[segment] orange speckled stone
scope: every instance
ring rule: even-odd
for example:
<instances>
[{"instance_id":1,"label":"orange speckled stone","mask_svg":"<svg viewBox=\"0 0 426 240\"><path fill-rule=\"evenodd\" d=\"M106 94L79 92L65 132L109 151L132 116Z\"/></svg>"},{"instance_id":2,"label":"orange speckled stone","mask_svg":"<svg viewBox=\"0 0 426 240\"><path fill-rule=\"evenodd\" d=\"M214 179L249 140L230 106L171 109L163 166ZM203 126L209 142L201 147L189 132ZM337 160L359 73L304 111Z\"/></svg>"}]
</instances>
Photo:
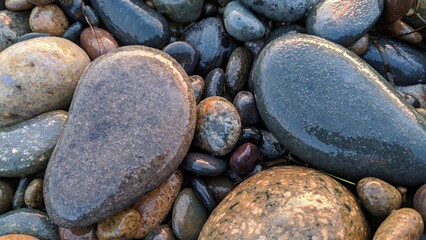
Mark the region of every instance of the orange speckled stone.
<instances>
[{"instance_id":1,"label":"orange speckled stone","mask_svg":"<svg viewBox=\"0 0 426 240\"><path fill-rule=\"evenodd\" d=\"M344 187L332 178L312 169L295 166L282 166L268 169L244 181L231 192L225 198L212 213L204 226L198 240L217 239L237 239L241 240L250 239L338 239L364 240L368 238L369 228L360 206L354 196Z\"/></svg>"},{"instance_id":2,"label":"orange speckled stone","mask_svg":"<svg viewBox=\"0 0 426 240\"><path fill-rule=\"evenodd\" d=\"M113 216L102 221L98 223L97 228L97 235L100 240L127 239L131 239L135 234L140 223L141 219L139 212L132 208L128 208L120 212Z\"/></svg>"},{"instance_id":3,"label":"orange speckled stone","mask_svg":"<svg viewBox=\"0 0 426 240\"><path fill-rule=\"evenodd\" d=\"M144 237L152 230L163 222L172 208L175 200L178 195L182 185L183 181L183 174L181 170L178 170L165 182L151 192L136 203L132 206L141 214L141 223L138 227L137 232L134 236L134 238L139 239Z\"/></svg>"},{"instance_id":4,"label":"orange speckled stone","mask_svg":"<svg viewBox=\"0 0 426 240\"><path fill-rule=\"evenodd\" d=\"M33 32L37 32L46 33L56 36L62 35L69 26L69 22L63 11L57 6L53 4L48 4L50 5L37 6L33 9L30 16L30 21L29 19L31 29Z\"/></svg>"},{"instance_id":5,"label":"orange speckled stone","mask_svg":"<svg viewBox=\"0 0 426 240\"><path fill-rule=\"evenodd\" d=\"M9 235L0 236L0 240L38 240L40 239L32 236L19 234L11 234Z\"/></svg>"},{"instance_id":6,"label":"orange speckled stone","mask_svg":"<svg viewBox=\"0 0 426 240\"><path fill-rule=\"evenodd\" d=\"M394 211L383 221L379 227L374 235L373 240L397 240L404 239L411 240L420 239L424 228L424 224L421 216L418 212L413 209L409 208L403 208Z\"/></svg>"},{"instance_id":7,"label":"orange speckled stone","mask_svg":"<svg viewBox=\"0 0 426 240\"><path fill-rule=\"evenodd\" d=\"M92 60L115 49L119 47L118 44L112 35L107 31L101 28L94 27L92 28L87 28L81 33L80 38L80 42L83 49L85 50Z\"/></svg>"}]
</instances>

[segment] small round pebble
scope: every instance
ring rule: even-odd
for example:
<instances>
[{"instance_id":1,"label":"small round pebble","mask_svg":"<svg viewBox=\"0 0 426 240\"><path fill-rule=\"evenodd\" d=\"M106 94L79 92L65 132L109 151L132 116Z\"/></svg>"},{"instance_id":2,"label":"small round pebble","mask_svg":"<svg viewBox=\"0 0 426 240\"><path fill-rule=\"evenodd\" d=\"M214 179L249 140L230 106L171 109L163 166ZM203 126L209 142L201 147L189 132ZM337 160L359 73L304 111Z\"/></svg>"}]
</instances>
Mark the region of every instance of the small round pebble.
<instances>
[{"instance_id":1,"label":"small round pebble","mask_svg":"<svg viewBox=\"0 0 426 240\"><path fill-rule=\"evenodd\" d=\"M43 202L43 180L41 179L35 179L30 182L30 183L25 191L24 198L25 203L28 207L33 208L38 208L42 206Z\"/></svg>"},{"instance_id":2,"label":"small round pebble","mask_svg":"<svg viewBox=\"0 0 426 240\"><path fill-rule=\"evenodd\" d=\"M191 188L184 188L179 194L176 200L173 208L172 221L172 225L173 231L176 237L181 240L196 240L198 237L201 230L209 215L208 211L205 208L194 192Z\"/></svg>"},{"instance_id":3,"label":"small round pebble","mask_svg":"<svg viewBox=\"0 0 426 240\"><path fill-rule=\"evenodd\" d=\"M194 140L196 146L206 151L215 156L223 156L230 152L238 142L241 130L241 121L237 111L232 103L221 97L214 96L201 101L197 108L197 119Z\"/></svg>"},{"instance_id":4,"label":"small round pebble","mask_svg":"<svg viewBox=\"0 0 426 240\"><path fill-rule=\"evenodd\" d=\"M214 157L210 155L198 152L191 152L186 155L183 161L181 167L185 170L201 176L217 176L225 172L227 168L227 162L221 159Z\"/></svg>"},{"instance_id":5,"label":"small round pebble","mask_svg":"<svg viewBox=\"0 0 426 240\"><path fill-rule=\"evenodd\" d=\"M205 178L205 182L206 182L208 188L212 194L214 198L216 203L219 204L226 196L226 195L234 189L235 185L230 178L222 175L215 177Z\"/></svg>"},{"instance_id":6,"label":"small round pebble","mask_svg":"<svg viewBox=\"0 0 426 240\"><path fill-rule=\"evenodd\" d=\"M205 78L205 88L203 94L203 98L205 98L213 96L223 96L225 83L225 72L220 68L215 68L210 71Z\"/></svg>"},{"instance_id":7,"label":"small round pebble","mask_svg":"<svg viewBox=\"0 0 426 240\"><path fill-rule=\"evenodd\" d=\"M388 216L391 212L397 209L401 206L402 202L402 198L400 192L396 188L384 181L380 179L372 177L367 177L362 179L358 182L356 187L358 195L363 205L373 216L380 217L384 217Z\"/></svg>"},{"instance_id":8,"label":"small round pebble","mask_svg":"<svg viewBox=\"0 0 426 240\"><path fill-rule=\"evenodd\" d=\"M232 52L227 64L225 76L226 76L226 92L227 92L234 96L239 92L247 88L249 76L251 68L253 62L253 58L251 54L247 48L243 47L239 47Z\"/></svg>"},{"instance_id":9,"label":"small round pebble","mask_svg":"<svg viewBox=\"0 0 426 240\"><path fill-rule=\"evenodd\" d=\"M262 159L262 158L261 154L259 150L254 144L250 143L245 143L237 148L231 156L230 159L230 166L233 172L234 171L239 177L243 178L249 175L253 170L256 162Z\"/></svg>"},{"instance_id":10,"label":"small round pebble","mask_svg":"<svg viewBox=\"0 0 426 240\"><path fill-rule=\"evenodd\" d=\"M113 50L119 47L118 43L112 35L107 31L101 28L95 27L89 28L84 29L80 36L80 42L82 47L87 53L92 60L96 59L96 58Z\"/></svg>"},{"instance_id":11,"label":"small round pebble","mask_svg":"<svg viewBox=\"0 0 426 240\"><path fill-rule=\"evenodd\" d=\"M252 126L257 125L260 121L260 117L256 104L254 96L250 91L240 91L235 97L233 103L233 104L236 108L240 116L241 120L243 126Z\"/></svg>"},{"instance_id":12,"label":"small round pebble","mask_svg":"<svg viewBox=\"0 0 426 240\"><path fill-rule=\"evenodd\" d=\"M6 8L10 9L8 10L18 11L22 11L32 9L34 6L34 4L33 4L27 0L6 0L5 3ZM1 0L3 1L5 0Z\"/></svg>"},{"instance_id":13,"label":"small round pebble","mask_svg":"<svg viewBox=\"0 0 426 240\"><path fill-rule=\"evenodd\" d=\"M239 140L238 145L249 142L258 145L256 144L260 144L262 141L262 131L255 127L245 127L247 128L243 128L241 131L240 139Z\"/></svg>"},{"instance_id":14,"label":"small round pebble","mask_svg":"<svg viewBox=\"0 0 426 240\"><path fill-rule=\"evenodd\" d=\"M359 56L361 56L365 53L368 48L369 40L369 35L367 34L365 35L347 48Z\"/></svg>"},{"instance_id":15,"label":"small round pebble","mask_svg":"<svg viewBox=\"0 0 426 240\"><path fill-rule=\"evenodd\" d=\"M390 214L381 224L374 235L373 240L391 240L404 239L411 240L420 239L424 229L424 224L422 218L418 212L413 209L409 208L403 208L395 211Z\"/></svg>"},{"instance_id":16,"label":"small round pebble","mask_svg":"<svg viewBox=\"0 0 426 240\"><path fill-rule=\"evenodd\" d=\"M33 32L37 32L48 33L55 36L61 36L69 26L69 22L63 11L57 6L53 4L48 4L50 5L37 6L33 9L30 16L30 21L29 19L31 29Z\"/></svg>"},{"instance_id":17,"label":"small round pebble","mask_svg":"<svg viewBox=\"0 0 426 240\"><path fill-rule=\"evenodd\" d=\"M259 144L259 149L261 152L262 156L264 160L271 160L279 158L283 156L289 152L279 143L279 142L273 134L268 131L265 130L261 130L262 136L262 140L260 146Z\"/></svg>"},{"instance_id":18,"label":"small round pebble","mask_svg":"<svg viewBox=\"0 0 426 240\"><path fill-rule=\"evenodd\" d=\"M99 240L114 239L128 239L133 237L136 233L138 227L141 221L141 217L138 211L132 208L128 208L113 216L102 221L98 223L97 228L97 235Z\"/></svg>"},{"instance_id":19,"label":"small round pebble","mask_svg":"<svg viewBox=\"0 0 426 240\"><path fill-rule=\"evenodd\" d=\"M7 212L11 207L12 206L13 190L11 185L7 182L3 180L0 180L0 214Z\"/></svg>"},{"instance_id":20,"label":"small round pebble","mask_svg":"<svg viewBox=\"0 0 426 240\"><path fill-rule=\"evenodd\" d=\"M175 238L171 229L169 225L164 225L166 224L158 226L155 228L150 232L148 234L144 239L145 240L174 240Z\"/></svg>"},{"instance_id":21,"label":"small round pebble","mask_svg":"<svg viewBox=\"0 0 426 240\"><path fill-rule=\"evenodd\" d=\"M197 105L201 100L205 87L205 82L203 78L201 76L197 75L191 75L193 76L189 76L189 80L194 91L194 93L196 100Z\"/></svg>"},{"instance_id":22,"label":"small round pebble","mask_svg":"<svg viewBox=\"0 0 426 240\"><path fill-rule=\"evenodd\" d=\"M421 215L423 219L424 223L426 223L426 184L425 184L419 188L416 192L414 196L413 203L414 209L416 209Z\"/></svg>"},{"instance_id":23,"label":"small round pebble","mask_svg":"<svg viewBox=\"0 0 426 240\"><path fill-rule=\"evenodd\" d=\"M199 55L198 51L193 48L192 46L185 42L181 41L177 41L170 44L163 48L163 51L168 54L172 57L183 67L185 71L188 75L193 73L198 63L199 59Z\"/></svg>"},{"instance_id":24,"label":"small round pebble","mask_svg":"<svg viewBox=\"0 0 426 240\"><path fill-rule=\"evenodd\" d=\"M92 225L87 227L81 228L70 229L64 228L59 227L59 235L61 239L62 240L96 240L98 239L96 235L96 225Z\"/></svg>"},{"instance_id":25,"label":"small round pebble","mask_svg":"<svg viewBox=\"0 0 426 240\"><path fill-rule=\"evenodd\" d=\"M38 240L40 239L32 236L20 234L11 234L9 235L0 236L0 240Z\"/></svg>"},{"instance_id":26,"label":"small round pebble","mask_svg":"<svg viewBox=\"0 0 426 240\"><path fill-rule=\"evenodd\" d=\"M194 191L197 196L209 212L212 212L216 206L216 204L214 198L212 194L208 188L204 180L200 178L196 177L191 178L191 183Z\"/></svg>"}]
</instances>

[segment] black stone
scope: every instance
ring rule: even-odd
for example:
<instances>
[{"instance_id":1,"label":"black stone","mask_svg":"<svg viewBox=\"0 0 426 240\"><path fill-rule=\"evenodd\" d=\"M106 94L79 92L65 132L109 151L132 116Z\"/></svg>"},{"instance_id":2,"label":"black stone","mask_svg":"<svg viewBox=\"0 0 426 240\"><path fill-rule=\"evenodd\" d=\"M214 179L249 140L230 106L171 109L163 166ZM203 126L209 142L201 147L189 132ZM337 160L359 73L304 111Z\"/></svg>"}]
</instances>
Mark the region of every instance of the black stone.
<instances>
[{"instance_id":1,"label":"black stone","mask_svg":"<svg viewBox=\"0 0 426 240\"><path fill-rule=\"evenodd\" d=\"M68 17L75 21L84 21L83 11L84 1L82 0L57 0L58 5L64 10Z\"/></svg>"},{"instance_id":2,"label":"black stone","mask_svg":"<svg viewBox=\"0 0 426 240\"><path fill-rule=\"evenodd\" d=\"M233 96L234 96L239 92L245 89L247 89L247 85L252 64L253 60L251 53L245 48L239 47L233 51L228 61L226 69L226 91Z\"/></svg>"},{"instance_id":3,"label":"black stone","mask_svg":"<svg viewBox=\"0 0 426 240\"><path fill-rule=\"evenodd\" d=\"M240 91L235 97L233 103L237 110L240 116L242 125L245 126L254 126L258 124L260 120L260 118L256 105L255 99L252 93L248 91Z\"/></svg>"},{"instance_id":4,"label":"black stone","mask_svg":"<svg viewBox=\"0 0 426 240\"><path fill-rule=\"evenodd\" d=\"M198 63L199 59L199 54L192 46L185 42L179 41L170 44L163 48L163 51L168 54L176 60L184 69L188 75L192 74L196 67Z\"/></svg>"},{"instance_id":5,"label":"black stone","mask_svg":"<svg viewBox=\"0 0 426 240\"><path fill-rule=\"evenodd\" d=\"M223 96L224 92L225 80L225 72L220 68L215 68L209 72L205 78L205 87L202 98L204 99L208 97L215 96Z\"/></svg>"},{"instance_id":6,"label":"black stone","mask_svg":"<svg viewBox=\"0 0 426 240\"><path fill-rule=\"evenodd\" d=\"M83 25L81 22L77 21L71 25L63 34L62 37L67 39L75 43L77 43L80 39L80 35L83 30Z\"/></svg>"},{"instance_id":7,"label":"black stone","mask_svg":"<svg viewBox=\"0 0 426 240\"><path fill-rule=\"evenodd\" d=\"M13 209L17 209L26 207L25 203L24 198L25 191L31 181L32 180L28 177L22 177L19 182L12 200L12 207Z\"/></svg>"},{"instance_id":8,"label":"black stone","mask_svg":"<svg viewBox=\"0 0 426 240\"><path fill-rule=\"evenodd\" d=\"M355 54L339 45L311 35L297 34L275 40L265 47L253 67L251 76L254 80L256 100L259 111L267 127L274 135L290 152L309 164L335 175L356 181L367 176L372 176L397 185L416 185L424 182L426 173L426 120L402 99L390 85L375 71Z\"/></svg>"},{"instance_id":9,"label":"black stone","mask_svg":"<svg viewBox=\"0 0 426 240\"><path fill-rule=\"evenodd\" d=\"M185 170L191 172L197 175L204 176L217 176L225 172L227 168L227 162L221 159L211 156L207 154L196 152L192 152L187 154L181 166Z\"/></svg>"},{"instance_id":10,"label":"black stone","mask_svg":"<svg viewBox=\"0 0 426 240\"><path fill-rule=\"evenodd\" d=\"M83 9L83 13L85 17L86 22L90 23L90 26L94 27L98 27L100 24L100 20L98 15L96 11L91 7L87 5L84 5Z\"/></svg>"},{"instance_id":11,"label":"black stone","mask_svg":"<svg viewBox=\"0 0 426 240\"><path fill-rule=\"evenodd\" d=\"M196 177L192 177L191 183L195 193L200 200L206 208L208 211L212 212L216 206L216 204L213 196L206 184L202 179Z\"/></svg>"},{"instance_id":12,"label":"black stone","mask_svg":"<svg viewBox=\"0 0 426 240\"><path fill-rule=\"evenodd\" d=\"M288 152L271 132L265 130L261 130L262 136L262 140L259 146L258 146L263 158L263 160L268 161L266 160L271 160L279 158L285 156Z\"/></svg>"},{"instance_id":13,"label":"black stone","mask_svg":"<svg viewBox=\"0 0 426 240\"><path fill-rule=\"evenodd\" d=\"M255 127L245 127L247 128L242 128L240 137L239 141L237 145L240 145L248 142L252 143L256 145L260 144L262 141L262 132L258 129Z\"/></svg>"}]
</instances>

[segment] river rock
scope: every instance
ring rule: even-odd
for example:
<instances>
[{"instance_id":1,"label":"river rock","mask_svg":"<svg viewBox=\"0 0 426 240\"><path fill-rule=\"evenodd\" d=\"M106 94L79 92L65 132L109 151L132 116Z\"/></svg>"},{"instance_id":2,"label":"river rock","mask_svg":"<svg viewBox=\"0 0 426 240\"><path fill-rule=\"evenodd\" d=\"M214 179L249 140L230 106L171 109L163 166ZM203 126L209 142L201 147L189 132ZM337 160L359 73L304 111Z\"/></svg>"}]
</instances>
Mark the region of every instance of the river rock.
<instances>
[{"instance_id":1,"label":"river rock","mask_svg":"<svg viewBox=\"0 0 426 240\"><path fill-rule=\"evenodd\" d=\"M177 169L187 152L191 143L195 127L196 113L195 98L186 73L174 59L158 50L141 46L130 46L120 48L98 58L88 67L82 76L71 105L67 124L48 165L45 178L44 191L46 208L53 221L64 228L83 227L99 221L133 204L145 194L161 184Z\"/></svg>"},{"instance_id":2,"label":"river rock","mask_svg":"<svg viewBox=\"0 0 426 240\"><path fill-rule=\"evenodd\" d=\"M360 206L354 196L343 186L333 179L321 173L311 169L293 166L275 167L261 172L246 180L239 185L230 193L225 198L215 209L205 224L198 240L221 238L219 239L325 239L329 238L338 239L367 239L369 230Z\"/></svg>"},{"instance_id":3,"label":"river rock","mask_svg":"<svg viewBox=\"0 0 426 240\"><path fill-rule=\"evenodd\" d=\"M153 229L144 239L145 240L175 240L175 238L171 229L169 225L160 225Z\"/></svg>"},{"instance_id":4,"label":"river rock","mask_svg":"<svg viewBox=\"0 0 426 240\"><path fill-rule=\"evenodd\" d=\"M20 234L10 234L8 235L0 236L0 240L40 240L37 238L32 236Z\"/></svg>"},{"instance_id":5,"label":"river rock","mask_svg":"<svg viewBox=\"0 0 426 240\"><path fill-rule=\"evenodd\" d=\"M189 152L186 156L181 166L185 170L191 172L197 175L204 176L217 176L225 172L227 168L227 161L214 157L210 155L199 152Z\"/></svg>"},{"instance_id":6,"label":"river rock","mask_svg":"<svg viewBox=\"0 0 426 240\"><path fill-rule=\"evenodd\" d=\"M83 5L83 0L57 0L58 5L63 9L72 20L77 21L84 21L83 10L84 3Z\"/></svg>"},{"instance_id":7,"label":"river rock","mask_svg":"<svg viewBox=\"0 0 426 240\"><path fill-rule=\"evenodd\" d=\"M38 238L41 240L46 240L59 239L58 231L58 227L50 220L46 213L38 210L32 209L24 208L22 209L14 210L6 213L0 216L0 226L2 226L0 229L0 235L15 234L21 234L33 236Z\"/></svg>"},{"instance_id":8,"label":"river rock","mask_svg":"<svg viewBox=\"0 0 426 240\"><path fill-rule=\"evenodd\" d=\"M414 4L418 1L412 0L385 0L385 4L382 16L381 15L382 20L386 23L393 23L399 20L407 14L407 13L410 9L415 7Z\"/></svg>"},{"instance_id":9,"label":"river rock","mask_svg":"<svg viewBox=\"0 0 426 240\"><path fill-rule=\"evenodd\" d=\"M108 32L101 28L93 27L91 28L87 28L82 31L80 37L80 42L82 47L88 54L92 60L115 49L119 47L114 37Z\"/></svg>"},{"instance_id":10,"label":"river rock","mask_svg":"<svg viewBox=\"0 0 426 240\"><path fill-rule=\"evenodd\" d=\"M19 37L28 33L32 31L31 30L29 24L29 12L15 12L7 10L2 10L0 13L0 52L18 41Z\"/></svg>"},{"instance_id":11,"label":"river rock","mask_svg":"<svg viewBox=\"0 0 426 240\"><path fill-rule=\"evenodd\" d=\"M425 184L422 186L417 190L413 199L413 206L421 215L423 219L424 223L426 223L426 184Z\"/></svg>"},{"instance_id":12,"label":"river rock","mask_svg":"<svg viewBox=\"0 0 426 240\"><path fill-rule=\"evenodd\" d=\"M277 21L281 21L289 23L294 22L302 18L306 13L308 9L308 4L307 0L260 0L262 1L256 0L241 0L242 3L246 5L254 11L272 20Z\"/></svg>"},{"instance_id":13,"label":"river rock","mask_svg":"<svg viewBox=\"0 0 426 240\"><path fill-rule=\"evenodd\" d=\"M306 27L309 34L315 35L342 45L347 46L355 42L367 33L374 25L380 17L384 6L384 0L324 0L313 7L309 12L307 18Z\"/></svg>"},{"instance_id":14,"label":"river rock","mask_svg":"<svg viewBox=\"0 0 426 240\"><path fill-rule=\"evenodd\" d=\"M206 183L209 190L212 194L216 203L220 203L226 196L235 186L231 179L223 175L220 175L220 176L205 178Z\"/></svg>"},{"instance_id":15,"label":"river rock","mask_svg":"<svg viewBox=\"0 0 426 240\"><path fill-rule=\"evenodd\" d=\"M56 0L27 0L30 2L36 5L44 5L49 4L55 1Z\"/></svg>"},{"instance_id":16,"label":"river rock","mask_svg":"<svg viewBox=\"0 0 426 240\"><path fill-rule=\"evenodd\" d=\"M37 6L31 11L30 20L30 26L32 31L35 32L47 33L56 36L61 36L66 30L69 26L69 22L63 11L57 5L53 4L48 4L50 5Z\"/></svg>"},{"instance_id":17,"label":"river rock","mask_svg":"<svg viewBox=\"0 0 426 240\"><path fill-rule=\"evenodd\" d=\"M96 225L92 225L87 227L81 228L68 229L59 227L59 233L61 240L98 240L96 233Z\"/></svg>"},{"instance_id":18,"label":"river rock","mask_svg":"<svg viewBox=\"0 0 426 240\"><path fill-rule=\"evenodd\" d=\"M204 0L153 0L153 2L158 11L163 14L169 19L174 22L179 23L189 23L197 20L201 13L204 4Z\"/></svg>"},{"instance_id":19,"label":"river rock","mask_svg":"<svg viewBox=\"0 0 426 240\"><path fill-rule=\"evenodd\" d=\"M163 50L163 51L172 57L183 67L187 74L192 74L196 67L198 63L199 59L199 54L192 46L185 42L179 41L170 44L166 46Z\"/></svg>"},{"instance_id":20,"label":"river rock","mask_svg":"<svg viewBox=\"0 0 426 240\"><path fill-rule=\"evenodd\" d=\"M422 218L418 212L413 209L409 208L403 208L395 211L390 214L381 224L374 235L373 240L379 240L402 239L420 239L424 228L424 224Z\"/></svg>"},{"instance_id":21,"label":"river rock","mask_svg":"<svg viewBox=\"0 0 426 240\"><path fill-rule=\"evenodd\" d=\"M258 109L267 127L280 142L285 147L301 159L314 166L347 179L358 180L367 176L374 176L392 184L401 185L415 185L423 182L426 171L426 120L402 99L381 76L352 52L336 44L314 36L298 34L275 40L265 47L255 64L251 74L255 87L255 92Z\"/></svg>"},{"instance_id":22,"label":"river rock","mask_svg":"<svg viewBox=\"0 0 426 240\"><path fill-rule=\"evenodd\" d=\"M193 89L196 100L197 105L200 101L204 92L205 86L205 82L203 78L201 76L197 75L188 76L191 83L191 85Z\"/></svg>"},{"instance_id":23,"label":"river rock","mask_svg":"<svg viewBox=\"0 0 426 240\"><path fill-rule=\"evenodd\" d=\"M22 11L32 9L34 6L34 4L33 4L27 0L6 0L5 3L6 8L10 10L17 11ZM3 1L5 0L1 0Z\"/></svg>"},{"instance_id":24,"label":"river rock","mask_svg":"<svg viewBox=\"0 0 426 240\"><path fill-rule=\"evenodd\" d=\"M169 39L169 27L166 19L162 15L146 5L144 1L134 0L92 0L90 1L102 20L106 27L112 35L124 45L143 45L151 47L160 48L164 46Z\"/></svg>"},{"instance_id":25,"label":"river rock","mask_svg":"<svg viewBox=\"0 0 426 240\"><path fill-rule=\"evenodd\" d=\"M13 190L12 185L8 182L1 180L0 181L0 214L1 214L8 211L11 208L12 204Z\"/></svg>"},{"instance_id":26,"label":"river rock","mask_svg":"<svg viewBox=\"0 0 426 240\"><path fill-rule=\"evenodd\" d=\"M0 177L15 177L24 176L35 173L45 168L58 139L61 134L67 118L67 113L63 111L52 111L13 126L0 128Z\"/></svg>"},{"instance_id":27,"label":"river rock","mask_svg":"<svg viewBox=\"0 0 426 240\"><path fill-rule=\"evenodd\" d=\"M27 188L26 188L24 196L24 201L26 205L30 208L38 208L42 206L43 202L43 180L38 178L31 181Z\"/></svg>"},{"instance_id":28,"label":"river rock","mask_svg":"<svg viewBox=\"0 0 426 240\"><path fill-rule=\"evenodd\" d=\"M70 103L76 86L82 72L90 62L90 60L86 53L77 45L63 38L51 37L41 37L17 43L10 47L0 53L0 99L0 127L16 123L33 117L45 112L66 108Z\"/></svg>"},{"instance_id":29,"label":"river rock","mask_svg":"<svg viewBox=\"0 0 426 240\"><path fill-rule=\"evenodd\" d=\"M136 233L137 229L141 222L141 217L138 211L132 208L129 208L124 210L109 218L105 219L97 224L97 235L100 240L106 240L127 239L132 239Z\"/></svg>"}]
</instances>

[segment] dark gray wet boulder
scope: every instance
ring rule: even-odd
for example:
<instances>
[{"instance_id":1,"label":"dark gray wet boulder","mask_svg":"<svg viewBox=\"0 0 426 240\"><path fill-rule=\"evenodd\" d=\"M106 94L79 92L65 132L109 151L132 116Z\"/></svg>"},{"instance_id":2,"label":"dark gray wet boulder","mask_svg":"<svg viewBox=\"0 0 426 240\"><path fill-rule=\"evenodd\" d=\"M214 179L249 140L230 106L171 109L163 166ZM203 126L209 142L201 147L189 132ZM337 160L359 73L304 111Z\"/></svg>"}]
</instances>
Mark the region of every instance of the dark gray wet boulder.
<instances>
[{"instance_id":1,"label":"dark gray wet boulder","mask_svg":"<svg viewBox=\"0 0 426 240\"><path fill-rule=\"evenodd\" d=\"M306 28L308 33L314 35L318 36L342 45L347 46L355 42L367 33L374 25L380 17L384 7L384 0L325 0L315 5L309 12L307 17Z\"/></svg>"},{"instance_id":2,"label":"dark gray wet boulder","mask_svg":"<svg viewBox=\"0 0 426 240\"><path fill-rule=\"evenodd\" d=\"M134 0L91 0L92 5L99 15L106 27L114 36L118 40L124 45L143 45L151 47L160 48L165 46L169 39L169 26L166 19L159 13L145 4L144 1Z\"/></svg>"},{"instance_id":3,"label":"dark gray wet boulder","mask_svg":"<svg viewBox=\"0 0 426 240\"><path fill-rule=\"evenodd\" d=\"M76 228L90 225L113 215L137 201L145 194L161 184L179 167L191 144L195 128L196 114L195 97L187 76L182 67L171 57L158 50L141 46L131 46L120 48L98 58L88 67L82 76L72 102L67 123L49 162L44 182L44 197L48 214L55 223L66 228Z\"/></svg>"},{"instance_id":4,"label":"dark gray wet boulder","mask_svg":"<svg viewBox=\"0 0 426 240\"><path fill-rule=\"evenodd\" d=\"M357 180L367 176L374 176L397 185L413 185L423 183L426 175L426 121L410 106L395 91L378 73L352 52L332 42L310 35L297 34L290 36L276 39L264 48L254 65L251 73L258 109L266 125L284 147L304 161L315 167L347 179Z\"/></svg>"}]
</instances>

